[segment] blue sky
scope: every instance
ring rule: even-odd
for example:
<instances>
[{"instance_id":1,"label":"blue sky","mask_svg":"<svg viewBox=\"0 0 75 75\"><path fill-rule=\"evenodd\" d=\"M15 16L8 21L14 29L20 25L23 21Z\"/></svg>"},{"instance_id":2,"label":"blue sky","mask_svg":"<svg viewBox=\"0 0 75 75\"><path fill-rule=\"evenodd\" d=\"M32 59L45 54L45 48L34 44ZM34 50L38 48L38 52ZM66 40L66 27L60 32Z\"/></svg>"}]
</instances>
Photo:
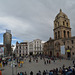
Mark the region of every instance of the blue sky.
<instances>
[{"instance_id":1,"label":"blue sky","mask_svg":"<svg viewBox=\"0 0 75 75\"><path fill-rule=\"evenodd\" d=\"M13 36L12 37L12 45L15 45L18 40L19 43L23 41L23 40L20 39ZM0 33L0 44L3 44L3 34L5 33Z\"/></svg>"},{"instance_id":2,"label":"blue sky","mask_svg":"<svg viewBox=\"0 0 75 75\"><path fill-rule=\"evenodd\" d=\"M3 33L0 33L0 44L4 43L3 42Z\"/></svg>"}]
</instances>

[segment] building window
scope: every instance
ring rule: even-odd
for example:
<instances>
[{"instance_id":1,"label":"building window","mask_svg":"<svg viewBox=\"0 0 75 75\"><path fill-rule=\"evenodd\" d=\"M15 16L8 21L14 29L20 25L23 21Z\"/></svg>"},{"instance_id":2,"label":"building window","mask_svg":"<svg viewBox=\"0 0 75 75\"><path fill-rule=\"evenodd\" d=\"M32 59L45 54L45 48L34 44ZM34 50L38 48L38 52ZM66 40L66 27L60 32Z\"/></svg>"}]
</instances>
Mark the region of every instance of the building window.
<instances>
[{"instance_id":1,"label":"building window","mask_svg":"<svg viewBox=\"0 0 75 75\"><path fill-rule=\"evenodd\" d=\"M68 28L68 23L66 23L66 24Z\"/></svg>"},{"instance_id":2,"label":"building window","mask_svg":"<svg viewBox=\"0 0 75 75\"><path fill-rule=\"evenodd\" d=\"M65 46L65 42L63 42L64 44Z\"/></svg>"},{"instance_id":3,"label":"building window","mask_svg":"<svg viewBox=\"0 0 75 75\"><path fill-rule=\"evenodd\" d=\"M69 49L69 46L66 47Z\"/></svg>"},{"instance_id":4,"label":"building window","mask_svg":"<svg viewBox=\"0 0 75 75\"><path fill-rule=\"evenodd\" d=\"M65 15L63 15L64 17L65 19Z\"/></svg>"},{"instance_id":5,"label":"building window","mask_svg":"<svg viewBox=\"0 0 75 75\"><path fill-rule=\"evenodd\" d=\"M69 38L69 32L68 30L67 35Z\"/></svg>"},{"instance_id":6,"label":"building window","mask_svg":"<svg viewBox=\"0 0 75 75\"><path fill-rule=\"evenodd\" d=\"M24 57L24 52L23 55Z\"/></svg>"},{"instance_id":7,"label":"building window","mask_svg":"<svg viewBox=\"0 0 75 75\"><path fill-rule=\"evenodd\" d=\"M64 39L66 36L66 31L64 29L63 34L64 32Z\"/></svg>"},{"instance_id":8,"label":"building window","mask_svg":"<svg viewBox=\"0 0 75 75\"><path fill-rule=\"evenodd\" d=\"M16 46L16 49L18 49L18 46Z\"/></svg>"},{"instance_id":9,"label":"building window","mask_svg":"<svg viewBox=\"0 0 75 75\"><path fill-rule=\"evenodd\" d=\"M72 45L74 43L73 39L72 41L71 39Z\"/></svg>"},{"instance_id":10,"label":"building window","mask_svg":"<svg viewBox=\"0 0 75 75\"><path fill-rule=\"evenodd\" d=\"M65 22L63 20L63 25L65 25Z\"/></svg>"},{"instance_id":11,"label":"building window","mask_svg":"<svg viewBox=\"0 0 75 75\"><path fill-rule=\"evenodd\" d=\"M24 47L23 45L23 49L24 51Z\"/></svg>"},{"instance_id":12,"label":"building window","mask_svg":"<svg viewBox=\"0 0 75 75\"><path fill-rule=\"evenodd\" d=\"M58 25L59 27L59 23L58 21Z\"/></svg>"},{"instance_id":13,"label":"building window","mask_svg":"<svg viewBox=\"0 0 75 75\"><path fill-rule=\"evenodd\" d=\"M58 31L58 38L60 38L60 31Z\"/></svg>"},{"instance_id":14,"label":"building window","mask_svg":"<svg viewBox=\"0 0 75 75\"><path fill-rule=\"evenodd\" d=\"M20 52L21 54L21 49Z\"/></svg>"},{"instance_id":15,"label":"building window","mask_svg":"<svg viewBox=\"0 0 75 75\"><path fill-rule=\"evenodd\" d=\"M27 47L26 48L27 50Z\"/></svg>"},{"instance_id":16,"label":"building window","mask_svg":"<svg viewBox=\"0 0 75 75\"><path fill-rule=\"evenodd\" d=\"M21 45L20 48L21 50Z\"/></svg>"},{"instance_id":17,"label":"building window","mask_svg":"<svg viewBox=\"0 0 75 75\"><path fill-rule=\"evenodd\" d=\"M72 47L73 49L73 46Z\"/></svg>"},{"instance_id":18,"label":"building window","mask_svg":"<svg viewBox=\"0 0 75 75\"><path fill-rule=\"evenodd\" d=\"M74 55L74 52L71 54Z\"/></svg>"},{"instance_id":19,"label":"building window","mask_svg":"<svg viewBox=\"0 0 75 75\"><path fill-rule=\"evenodd\" d=\"M55 32L55 39L57 39L57 32Z\"/></svg>"},{"instance_id":20,"label":"building window","mask_svg":"<svg viewBox=\"0 0 75 75\"><path fill-rule=\"evenodd\" d=\"M56 27L57 27L56 23L55 26Z\"/></svg>"}]
</instances>

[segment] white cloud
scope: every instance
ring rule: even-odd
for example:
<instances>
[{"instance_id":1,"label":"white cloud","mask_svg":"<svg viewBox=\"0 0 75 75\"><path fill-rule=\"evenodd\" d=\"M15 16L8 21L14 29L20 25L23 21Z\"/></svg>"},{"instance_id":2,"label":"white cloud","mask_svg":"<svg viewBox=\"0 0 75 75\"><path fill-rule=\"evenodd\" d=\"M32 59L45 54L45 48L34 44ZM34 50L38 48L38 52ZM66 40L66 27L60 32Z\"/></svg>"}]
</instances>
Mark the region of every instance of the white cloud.
<instances>
[{"instance_id":1,"label":"white cloud","mask_svg":"<svg viewBox=\"0 0 75 75\"><path fill-rule=\"evenodd\" d=\"M2 46L3 44L4 43L0 43Z\"/></svg>"},{"instance_id":2,"label":"white cloud","mask_svg":"<svg viewBox=\"0 0 75 75\"><path fill-rule=\"evenodd\" d=\"M75 1L73 0L60 0L62 1L58 0L11 0L13 1L7 0L3 0L1 1L0 2L0 32L4 32L5 29L7 29L11 30L13 36L17 37L23 40L28 40L28 41L36 39L47 40L51 37L53 38L53 30L54 26L53 22L55 18L55 17L58 13L60 9L61 8L64 13L68 15L66 16L69 16L69 18L71 21L72 34L75 35L75 28L74 30L75 26L74 23L75 15L74 17L75 9L74 11L75 7Z\"/></svg>"}]
</instances>

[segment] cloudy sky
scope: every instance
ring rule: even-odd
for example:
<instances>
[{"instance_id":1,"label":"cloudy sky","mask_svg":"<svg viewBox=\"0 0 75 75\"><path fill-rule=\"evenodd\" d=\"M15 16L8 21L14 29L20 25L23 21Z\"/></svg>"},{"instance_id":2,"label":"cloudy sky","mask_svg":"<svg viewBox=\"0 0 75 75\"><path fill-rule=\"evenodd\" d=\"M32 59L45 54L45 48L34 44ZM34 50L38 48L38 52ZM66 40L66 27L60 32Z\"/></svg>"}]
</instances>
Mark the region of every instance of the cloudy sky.
<instances>
[{"instance_id":1,"label":"cloudy sky","mask_svg":"<svg viewBox=\"0 0 75 75\"><path fill-rule=\"evenodd\" d=\"M70 19L70 23L72 30L72 36L74 36L75 34L75 28L74 30L75 26L75 1L73 0L60 0L62 1L58 0L0 0L0 43L2 43L2 37L3 39L2 35L5 31L6 29L11 30L13 36L13 40L18 41L18 40L23 41L31 41L35 39L40 39L44 41L46 41L51 37L53 38L54 37L53 34L54 23L53 22L55 18L55 16L59 13L60 7L64 13L67 14L68 18Z\"/></svg>"}]
</instances>

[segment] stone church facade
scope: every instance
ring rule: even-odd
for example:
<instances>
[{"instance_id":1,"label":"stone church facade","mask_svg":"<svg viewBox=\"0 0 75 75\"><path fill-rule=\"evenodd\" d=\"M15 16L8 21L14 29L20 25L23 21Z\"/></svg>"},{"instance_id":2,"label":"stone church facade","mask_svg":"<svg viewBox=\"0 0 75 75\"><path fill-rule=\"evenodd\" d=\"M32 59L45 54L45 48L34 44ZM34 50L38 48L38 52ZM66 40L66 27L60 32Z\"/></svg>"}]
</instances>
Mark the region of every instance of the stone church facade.
<instances>
[{"instance_id":1,"label":"stone church facade","mask_svg":"<svg viewBox=\"0 0 75 75\"><path fill-rule=\"evenodd\" d=\"M55 48L53 49L53 56L59 57L62 56L66 58L72 58L75 57L75 37L74 36L71 36L71 27L70 27L70 21L65 13L62 12L62 10L60 9L60 12L57 14L57 16L55 17L55 20L54 20L54 29L53 30L54 31L54 41L53 42L54 42L53 47ZM64 46L65 48L64 49L65 49L65 54L61 54L61 46ZM45 44L44 44L44 47L45 47ZM51 45L49 45L50 47ZM44 51L45 51L45 50ZM51 50L50 50L51 51ZM44 53L45 53L45 52Z\"/></svg>"}]
</instances>

